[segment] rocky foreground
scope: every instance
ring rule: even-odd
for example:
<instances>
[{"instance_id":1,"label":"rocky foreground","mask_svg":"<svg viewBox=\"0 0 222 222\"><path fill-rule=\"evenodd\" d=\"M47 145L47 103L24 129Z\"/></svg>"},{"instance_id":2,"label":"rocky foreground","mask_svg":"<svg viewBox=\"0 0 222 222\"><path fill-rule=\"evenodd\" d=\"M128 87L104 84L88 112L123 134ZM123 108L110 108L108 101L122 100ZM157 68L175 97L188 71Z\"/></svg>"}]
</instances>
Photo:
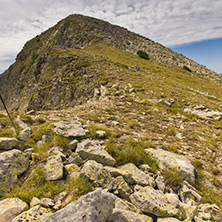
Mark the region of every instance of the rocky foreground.
<instances>
[{"instance_id":1,"label":"rocky foreground","mask_svg":"<svg viewBox=\"0 0 222 222\"><path fill-rule=\"evenodd\" d=\"M49 196L33 197L30 202L25 202L14 195L14 197L4 198L0 201L0 222L42 221L49 222L77 221L108 222L120 222L124 221L135 222L150 222L154 221L161 222L174 222L181 221L192 222L213 221L218 222L222 221L222 214L218 206L214 204L201 203L202 197L194 187L196 179L194 168L189 159L184 156L160 149L148 148L145 151L150 157L158 163L158 170L152 171L148 164L142 164L137 166L133 163L129 163L116 167L116 161L107 151L104 141L107 135L105 131L97 130L96 133L98 140L91 139L88 135L87 129L78 118L72 118L53 123L51 127L36 145L42 150L54 134L65 138L69 138L70 142L67 149L65 150L57 146L51 147L48 151L48 155L43 159L37 154L33 152L33 148L28 148L22 151L18 149L22 145L29 139L33 130L20 120L16 121L24 128L19 134L17 138L0 137L0 194L3 195L22 180L25 184L29 175L39 167L44 173L45 179L49 184L58 181L65 181L69 179L76 180L82 179L92 184L92 190L75 201L72 201L72 196L77 190L68 193L65 189L55 196ZM178 189L171 188L166 182L163 176L164 172L169 170L178 173L182 180Z\"/></svg>"}]
</instances>

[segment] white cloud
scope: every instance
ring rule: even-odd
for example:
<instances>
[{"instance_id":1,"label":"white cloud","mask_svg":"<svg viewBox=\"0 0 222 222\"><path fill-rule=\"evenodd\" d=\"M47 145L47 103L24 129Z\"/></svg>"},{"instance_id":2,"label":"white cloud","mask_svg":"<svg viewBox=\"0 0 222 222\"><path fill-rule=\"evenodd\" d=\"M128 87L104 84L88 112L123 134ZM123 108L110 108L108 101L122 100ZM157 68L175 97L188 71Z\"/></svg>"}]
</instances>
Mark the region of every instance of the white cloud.
<instances>
[{"instance_id":1,"label":"white cloud","mask_svg":"<svg viewBox=\"0 0 222 222\"><path fill-rule=\"evenodd\" d=\"M190 42L222 37L222 17L221 13L222 9L222 0L183 0L179 1L171 0L115 0L111 1L105 0L47 0L0 0L0 66L0 70L7 68L6 62L2 61L7 61L6 56L10 55L11 60L19 52L26 41L57 23L60 20L70 14L77 13L96 17L127 28L132 31L138 33L167 46L189 43Z\"/></svg>"}]
</instances>

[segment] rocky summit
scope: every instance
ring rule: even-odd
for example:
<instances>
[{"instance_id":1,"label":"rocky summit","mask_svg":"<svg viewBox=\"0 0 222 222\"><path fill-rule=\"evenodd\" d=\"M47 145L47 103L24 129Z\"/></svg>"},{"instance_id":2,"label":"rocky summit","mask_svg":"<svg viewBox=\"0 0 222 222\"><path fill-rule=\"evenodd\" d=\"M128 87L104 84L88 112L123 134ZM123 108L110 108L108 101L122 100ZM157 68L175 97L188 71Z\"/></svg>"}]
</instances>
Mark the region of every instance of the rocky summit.
<instances>
[{"instance_id":1,"label":"rocky summit","mask_svg":"<svg viewBox=\"0 0 222 222\"><path fill-rule=\"evenodd\" d=\"M222 222L222 99L221 75L214 72L181 55L173 52L160 44L122 28L97 19L79 15L71 15L48 30L26 43L18 55L14 64L0 76L0 91L10 114L13 124L0 103L0 119L0 222L42 222L59 222L74 221L97 222Z\"/></svg>"}]
</instances>

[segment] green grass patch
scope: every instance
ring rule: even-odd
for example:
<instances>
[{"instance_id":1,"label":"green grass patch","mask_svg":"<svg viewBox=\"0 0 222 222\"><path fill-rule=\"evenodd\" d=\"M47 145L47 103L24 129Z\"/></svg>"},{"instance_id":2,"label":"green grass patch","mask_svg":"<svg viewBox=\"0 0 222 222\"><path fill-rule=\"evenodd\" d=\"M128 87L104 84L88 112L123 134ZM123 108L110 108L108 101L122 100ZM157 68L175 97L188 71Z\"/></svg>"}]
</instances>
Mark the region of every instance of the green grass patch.
<instances>
[{"instance_id":1,"label":"green grass patch","mask_svg":"<svg viewBox=\"0 0 222 222\"><path fill-rule=\"evenodd\" d=\"M138 166L141 164L148 164L151 168L152 172L155 172L157 168L157 164L155 160L154 160L145 152L145 148L147 148L146 143L134 141L134 140L131 139L126 142L118 146L114 141L110 141L106 144L108 152L114 157L117 163L115 164L120 165L122 165L128 163L133 163Z\"/></svg>"}]
</instances>

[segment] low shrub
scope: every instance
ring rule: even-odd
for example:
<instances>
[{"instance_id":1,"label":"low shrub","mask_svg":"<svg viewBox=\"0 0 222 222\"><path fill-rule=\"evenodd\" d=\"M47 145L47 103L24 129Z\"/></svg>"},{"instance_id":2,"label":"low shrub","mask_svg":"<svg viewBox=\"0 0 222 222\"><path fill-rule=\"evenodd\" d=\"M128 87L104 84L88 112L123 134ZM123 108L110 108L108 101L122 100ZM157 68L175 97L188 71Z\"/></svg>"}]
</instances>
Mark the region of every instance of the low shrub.
<instances>
[{"instance_id":1,"label":"low shrub","mask_svg":"<svg viewBox=\"0 0 222 222\"><path fill-rule=\"evenodd\" d=\"M137 55L141 58L148 60L149 60L149 57L147 53L143 51L139 50L138 52L137 50Z\"/></svg>"}]
</instances>

